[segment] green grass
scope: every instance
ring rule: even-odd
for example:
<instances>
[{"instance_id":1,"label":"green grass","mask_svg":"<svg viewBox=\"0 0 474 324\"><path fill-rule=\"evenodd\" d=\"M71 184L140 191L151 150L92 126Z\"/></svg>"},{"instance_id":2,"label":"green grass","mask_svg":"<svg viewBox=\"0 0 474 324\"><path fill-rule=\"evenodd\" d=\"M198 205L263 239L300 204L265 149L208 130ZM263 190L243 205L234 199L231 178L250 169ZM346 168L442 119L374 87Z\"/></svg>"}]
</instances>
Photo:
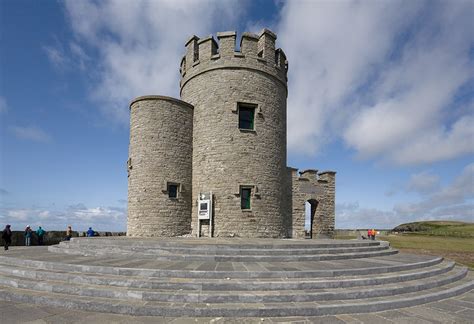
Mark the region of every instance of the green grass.
<instances>
[{"instance_id":1,"label":"green grass","mask_svg":"<svg viewBox=\"0 0 474 324\"><path fill-rule=\"evenodd\" d=\"M392 247L401 251L409 253L440 256L454 260L459 263L467 266L474 271L474 223L470 223L450 221L424 221L418 222L402 224L393 229L393 233L398 232L398 234L379 235L376 239L380 240L389 241ZM342 232L341 234L336 234L336 239L353 239L358 238L354 235ZM361 234L366 235L366 231L361 231Z\"/></svg>"},{"instance_id":2,"label":"green grass","mask_svg":"<svg viewBox=\"0 0 474 324\"><path fill-rule=\"evenodd\" d=\"M393 229L394 232L407 232L435 236L457 237L466 238L474 238L474 223L470 223L450 221L425 221L421 222L418 222L402 224L398 226Z\"/></svg>"},{"instance_id":3,"label":"green grass","mask_svg":"<svg viewBox=\"0 0 474 324\"><path fill-rule=\"evenodd\" d=\"M439 255L456 261L467 266L472 270L474 270L474 239L472 238L451 237L439 236L433 236L410 234L407 235L404 234L400 235L395 235L379 236L380 240L390 241L391 246L403 252L407 252L421 254Z\"/></svg>"}]
</instances>

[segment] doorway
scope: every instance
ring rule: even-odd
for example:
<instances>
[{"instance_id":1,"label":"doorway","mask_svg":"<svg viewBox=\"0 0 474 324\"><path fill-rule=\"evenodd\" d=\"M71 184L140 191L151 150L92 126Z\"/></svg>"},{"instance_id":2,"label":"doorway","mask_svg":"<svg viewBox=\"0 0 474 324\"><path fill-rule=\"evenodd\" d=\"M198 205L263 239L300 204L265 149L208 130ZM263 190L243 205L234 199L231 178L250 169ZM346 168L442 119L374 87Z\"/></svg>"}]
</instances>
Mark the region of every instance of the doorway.
<instances>
[{"instance_id":1,"label":"doorway","mask_svg":"<svg viewBox=\"0 0 474 324\"><path fill-rule=\"evenodd\" d=\"M305 202L305 224L304 228L305 232L305 238L311 239L313 236L314 217L318 203L318 201L314 199L310 199Z\"/></svg>"}]
</instances>

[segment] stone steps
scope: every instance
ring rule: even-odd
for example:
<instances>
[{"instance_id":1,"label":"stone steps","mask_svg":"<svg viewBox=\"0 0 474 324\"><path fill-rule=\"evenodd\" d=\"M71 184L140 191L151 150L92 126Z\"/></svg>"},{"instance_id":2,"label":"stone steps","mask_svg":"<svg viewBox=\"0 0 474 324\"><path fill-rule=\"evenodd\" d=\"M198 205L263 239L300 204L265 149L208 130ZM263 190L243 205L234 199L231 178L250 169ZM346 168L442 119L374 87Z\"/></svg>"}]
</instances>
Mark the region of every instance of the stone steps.
<instances>
[{"instance_id":1,"label":"stone steps","mask_svg":"<svg viewBox=\"0 0 474 324\"><path fill-rule=\"evenodd\" d=\"M54 252L61 252L62 249L80 251L78 254L97 253L106 254L110 252L115 253L137 253L141 255L149 254L154 256L161 255L166 255L171 253L181 255L203 255L226 256L230 255L251 256L257 256L278 255L282 256L293 255L337 254L342 253L367 252L374 251L380 251L389 249L389 245L384 242L380 244L350 247L318 247L296 248L292 249L286 248L282 249L278 248L270 249L214 249L205 249L193 247L154 247L128 246L120 247L103 245L69 244L65 242L61 242L59 246L53 246ZM101 250L91 252L91 248Z\"/></svg>"},{"instance_id":2,"label":"stone steps","mask_svg":"<svg viewBox=\"0 0 474 324\"><path fill-rule=\"evenodd\" d=\"M232 278L239 279L276 278L302 278L329 277L376 274L403 271L431 266L440 263L444 259L437 257L419 262L413 262L404 264L388 265L373 267L319 270L306 270L296 271L292 269L288 271L277 270L273 271L220 271L216 270L212 271L186 270L152 269L130 268L62 263L37 260L26 260L15 258L0 256L0 264L2 264L46 270L75 272L87 274L103 274L118 275L148 278L174 278L223 279Z\"/></svg>"},{"instance_id":3,"label":"stone steps","mask_svg":"<svg viewBox=\"0 0 474 324\"><path fill-rule=\"evenodd\" d=\"M73 238L69 241L63 241L58 245L63 246L85 246L105 248L106 247L120 247L159 248L166 248L173 249L188 248L200 250L232 250L255 249L261 250L276 249L297 249L326 248L354 247L375 246L386 243L385 241L357 240L308 240L286 239L282 240L274 239L242 239L234 238L226 240L221 238L216 242L217 239L201 238L191 238L181 239L177 238L143 239L117 237L113 238L102 237L79 238Z\"/></svg>"},{"instance_id":4,"label":"stone steps","mask_svg":"<svg viewBox=\"0 0 474 324\"><path fill-rule=\"evenodd\" d=\"M328 300L315 302L247 303L242 302L234 303L183 303L171 301L165 302L119 300L115 299L73 295L50 292L46 293L17 288L0 288L0 295L3 300L46 305L93 311L143 316L170 316L215 317L219 316L240 317L265 317L288 316L315 316L336 314L373 312L417 305L459 295L474 288L473 278L464 278L453 283L431 289L387 297L364 298L353 301Z\"/></svg>"},{"instance_id":5,"label":"stone steps","mask_svg":"<svg viewBox=\"0 0 474 324\"><path fill-rule=\"evenodd\" d=\"M387 255L396 254L397 250L391 249L388 242L378 241L349 241L345 243L329 242L311 244L300 241L282 241L287 243L255 245L255 244L242 242L234 244L204 244L200 247L194 243L187 243L177 240L175 246L169 241L148 242L134 241L127 245L123 244L123 240L102 238L77 238L70 241L62 242L58 245L49 247L49 251L56 253L62 253L70 255L99 256L109 256L124 257L132 255L135 257L148 258L156 260L234 262L266 261L271 262L299 262L364 258Z\"/></svg>"},{"instance_id":6,"label":"stone steps","mask_svg":"<svg viewBox=\"0 0 474 324\"><path fill-rule=\"evenodd\" d=\"M181 278L157 277L146 278L104 274L106 275L93 275L84 273L72 272L44 271L27 267L0 265L0 273L6 280L10 278L43 281L59 281L64 283L73 284L103 285L113 287L125 287L130 288L170 290L177 291L182 290L191 291L266 291L299 290L342 288L384 285L428 278L450 272L454 267L454 262L445 262L422 268L426 264L420 264L420 268L377 275L369 274L354 276L345 276L334 279L325 277L303 278L288 278L244 279L228 277L222 280L218 275L216 279L206 278L186 278L185 282Z\"/></svg>"},{"instance_id":7,"label":"stone steps","mask_svg":"<svg viewBox=\"0 0 474 324\"><path fill-rule=\"evenodd\" d=\"M129 287L109 287L80 283L64 282L56 280L40 281L33 279L27 279L10 275L0 277L0 285L8 287L83 296L89 296L125 300L170 301L184 303L196 302L203 303L219 303L242 302L246 303L263 302L302 302L328 300L340 300L388 296L419 291L442 286L460 280L466 276L467 268L458 268L448 273L439 274L435 277L404 281L375 286L345 287L330 288L330 290L304 286L299 289L246 291L224 290L220 289L216 291L209 290L203 291L191 291L180 289L151 289L147 288L133 289Z\"/></svg>"},{"instance_id":8,"label":"stone steps","mask_svg":"<svg viewBox=\"0 0 474 324\"><path fill-rule=\"evenodd\" d=\"M182 255L178 254L161 254L127 251L119 251L94 249L86 248L81 249L65 248L54 246L48 246L49 251L56 253L62 253L72 255L98 256L120 256L125 257L132 254L137 257L150 258L156 260L166 260L199 261L232 262L249 262L253 261L282 262L298 262L311 261L334 260L348 259L367 258L379 256L390 255L398 253L397 250L382 246L382 250L371 250L363 252L346 253L342 251L337 253L310 255L252 255L242 256L237 254L229 255L197 254L186 254Z\"/></svg>"},{"instance_id":9,"label":"stone steps","mask_svg":"<svg viewBox=\"0 0 474 324\"><path fill-rule=\"evenodd\" d=\"M439 257L399 254L383 242L336 241L332 247L328 241L317 241L309 243L305 241L263 240L261 249L256 246L255 241L230 243L216 240L214 245L208 240L200 247L195 240L178 240L176 247L172 246L173 240L131 240L127 247L127 240L117 240L117 246L113 246L114 240L81 239L51 247L18 248L0 254L0 300L31 303L77 309L130 315L208 317L249 317L312 316L349 313L364 313L417 305L458 295L474 288L473 276L466 268ZM168 255L145 256L133 250L141 246L154 250L164 246ZM332 250L327 253L316 253L324 249ZM80 252L76 254L64 254L64 251ZM327 256L340 258L321 259ZM99 255L104 248L108 252ZM292 248L298 252L291 255ZM224 246L222 251L215 246ZM87 250L93 255L82 253ZM367 249L361 252L353 249ZM114 250L121 253L110 253Z\"/></svg>"}]
</instances>

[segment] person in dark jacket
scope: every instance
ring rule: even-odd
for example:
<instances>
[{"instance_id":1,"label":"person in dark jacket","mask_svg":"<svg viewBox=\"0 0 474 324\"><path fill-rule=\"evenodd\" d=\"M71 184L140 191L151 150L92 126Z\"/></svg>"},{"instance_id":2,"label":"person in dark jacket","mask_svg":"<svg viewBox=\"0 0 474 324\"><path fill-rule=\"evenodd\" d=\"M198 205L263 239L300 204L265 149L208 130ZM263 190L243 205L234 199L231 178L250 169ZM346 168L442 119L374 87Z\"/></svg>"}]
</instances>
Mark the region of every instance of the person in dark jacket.
<instances>
[{"instance_id":1,"label":"person in dark jacket","mask_svg":"<svg viewBox=\"0 0 474 324\"><path fill-rule=\"evenodd\" d=\"M8 250L8 248L11 244L12 231L11 231L10 227L11 227L10 225L6 225L6 226L2 233L2 238L4 241L4 250Z\"/></svg>"},{"instance_id":2,"label":"person in dark jacket","mask_svg":"<svg viewBox=\"0 0 474 324\"><path fill-rule=\"evenodd\" d=\"M43 245L43 243L45 232L42 228L40 225L36 232L36 234L38 238L38 245Z\"/></svg>"}]
</instances>

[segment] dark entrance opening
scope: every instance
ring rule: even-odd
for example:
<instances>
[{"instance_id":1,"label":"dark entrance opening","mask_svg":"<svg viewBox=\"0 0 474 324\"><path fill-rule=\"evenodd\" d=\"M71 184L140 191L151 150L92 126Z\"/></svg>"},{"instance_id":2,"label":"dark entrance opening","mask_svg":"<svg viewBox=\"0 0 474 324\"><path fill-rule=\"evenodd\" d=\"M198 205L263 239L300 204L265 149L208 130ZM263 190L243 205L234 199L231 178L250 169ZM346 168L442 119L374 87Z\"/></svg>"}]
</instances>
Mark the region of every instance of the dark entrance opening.
<instances>
[{"instance_id":1,"label":"dark entrance opening","mask_svg":"<svg viewBox=\"0 0 474 324\"><path fill-rule=\"evenodd\" d=\"M305 238L311 239L313 236L314 218L316 210L318 205L318 201L314 199L310 199L305 202Z\"/></svg>"}]
</instances>

